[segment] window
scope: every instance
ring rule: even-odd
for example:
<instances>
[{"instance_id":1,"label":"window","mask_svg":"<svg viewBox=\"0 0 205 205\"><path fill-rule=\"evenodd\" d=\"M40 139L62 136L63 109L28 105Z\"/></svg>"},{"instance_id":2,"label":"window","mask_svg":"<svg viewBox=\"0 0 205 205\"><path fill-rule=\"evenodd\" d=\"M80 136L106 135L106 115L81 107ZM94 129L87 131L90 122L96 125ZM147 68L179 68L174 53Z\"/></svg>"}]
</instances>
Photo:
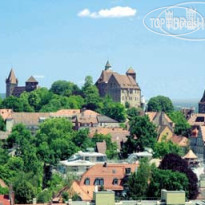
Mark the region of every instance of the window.
<instances>
[{"instance_id":1,"label":"window","mask_svg":"<svg viewBox=\"0 0 205 205\"><path fill-rule=\"evenodd\" d=\"M94 185L98 185L103 186L104 184L104 179L102 178L96 178L94 182Z\"/></svg>"},{"instance_id":2,"label":"window","mask_svg":"<svg viewBox=\"0 0 205 205\"><path fill-rule=\"evenodd\" d=\"M126 168L125 170L126 174L130 174L131 172L131 168Z\"/></svg>"},{"instance_id":3,"label":"window","mask_svg":"<svg viewBox=\"0 0 205 205\"><path fill-rule=\"evenodd\" d=\"M205 121L204 117L197 117L196 120L196 122L204 122Z\"/></svg>"},{"instance_id":4,"label":"window","mask_svg":"<svg viewBox=\"0 0 205 205\"><path fill-rule=\"evenodd\" d=\"M90 185L90 179L88 178L86 178L84 182L85 185Z\"/></svg>"},{"instance_id":5,"label":"window","mask_svg":"<svg viewBox=\"0 0 205 205\"><path fill-rule=\"evenodd\" d=\"M78 167L77 166L73 166L72 169L73 172L78 172Z\"/></svg>"},{"instance_id":6,"label":"window","mask_svg":"<svg viewBox=\"0 0 205 205\"><path fill-rule=\"evenodd\" d=\"M113 180L113 185L118 185L118 180L119 179L115 178Z\"/></svg>"},{"instance_id":7,"label":"window","mask_svg":"<svg viewBox=\"0 0 205 205\"><path fill-rule=\"evenodd\" d=\"M97 162L103 162L104 161L104 157L102 156L98 157L97 158Z\"/></svg>"},{"instance_id":8,"label":"window","mask_svg":"<svg viewBox=\"0 0 205 205\"><path fill-rule=\"evenodd\" d=\"M89 161L89 157L87 155L85 158L86 161Z\"/></svg>"}]
</instances>

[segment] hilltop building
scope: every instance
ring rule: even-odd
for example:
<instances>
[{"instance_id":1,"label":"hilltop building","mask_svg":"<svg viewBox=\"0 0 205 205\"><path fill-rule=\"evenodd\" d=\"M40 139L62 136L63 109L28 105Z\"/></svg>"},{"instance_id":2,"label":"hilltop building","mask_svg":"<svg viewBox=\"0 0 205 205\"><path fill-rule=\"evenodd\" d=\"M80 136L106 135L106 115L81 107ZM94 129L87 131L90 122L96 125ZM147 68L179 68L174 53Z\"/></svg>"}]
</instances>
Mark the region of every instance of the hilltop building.
<instances>
[{"instance_id":1,"label":"hilltop building","mask_svg":"<svg viewBox=\"0 0 205 205\"><path fill-rule=\"evenodd\" d=\"M137 82L136 81L136 73L133 68L129 68L126 73L125 75L118 74L117 72L112 71L109 61L108 60L105 66L105 67L96 83L96 85L99 91L99 93L101 97L105 97L106 95L110 96L113 100L113 101L122 103L125 106L127 102L132 107L141 107L141 90Z\"/></svg>"},{"instance_id":2,"label":"hilltop building","mask_svg":"<svg viewBox=\"0 0 205 205\"><path fill-rule=\"evenodd\" d=\"M11 69L11 70L8 77L5 82L6 82L6 97L13 96L11 95L18 97L25 91L28 92L30 92L38 88L38 81L32 76L25 82L25 86L18 86L18 79L16 77L13 69Z\"/></svg>"},{"instance_id":3,"label":"hilltop building","mask_svg":"<svg viewBox=\"0 0 205 205\"><path fill-rule=\"evenodd\" d=\"M205 113L205 90L204 93L201 100L200 99L199 106L199 113Z\"/></svg>"}]
</instances>

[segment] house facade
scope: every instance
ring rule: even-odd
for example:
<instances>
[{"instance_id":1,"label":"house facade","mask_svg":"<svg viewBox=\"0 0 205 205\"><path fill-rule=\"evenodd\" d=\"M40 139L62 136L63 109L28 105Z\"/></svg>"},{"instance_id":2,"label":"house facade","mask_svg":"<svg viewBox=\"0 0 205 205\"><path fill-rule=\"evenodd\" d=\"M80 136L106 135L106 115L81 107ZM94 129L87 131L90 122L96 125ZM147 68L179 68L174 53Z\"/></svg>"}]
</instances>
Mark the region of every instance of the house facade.
<instances>
[{"instance_id":1,"label":"house facade","mask_svg":"<svg viewBox=\"0 0 205 205\"><path fill-rule=\"evenodd\" d=\"M137 170L138 164L111 164L106 163L102 164L97 164L91 167L88 171L83 174L80 180L81 181L75 181L72 186L71 189L80 196L82 200L86 201L90 201L93 200L93 194L96 187L98 187L98 191L102 186L105 190L110 190L114 191L116 195L120 195L125 189L124 185L125 186L127 178L134 172Z\"/></svg>"},{"instance_id":2,"label":"house facade","mask_svg":"<svg viewBox=\"0 0 205 205\"><path fill-rule=\"evenodd\" d=\"M152 123L156 125L157 129L158 137L157 141L160 142L161 142L165 135L167 140L170 140L174 134L174 124L171 120L167 115L166 113L162 112L147 112L146 114L149 118Z\"/></svg>"},{"instance_id":3,"label":"house facade","mask_svg":"<svg viewBox=\"0 0 205 205\"><path fill-rule=\"evenodd\" d=\"M137 82L136 81L136 72L131 68L128 69L125 75L117 74L119 73L111 71L111 66L109 62L107 62L105 66L105 70L103 70L98 80L97 79L96 85L99 91L99 93L101 97L105 97L107 95L111 97L113 101L122 103L125 106L127 102L131 107L141 107L141 90Z\"/></svg>"}]
</instances>

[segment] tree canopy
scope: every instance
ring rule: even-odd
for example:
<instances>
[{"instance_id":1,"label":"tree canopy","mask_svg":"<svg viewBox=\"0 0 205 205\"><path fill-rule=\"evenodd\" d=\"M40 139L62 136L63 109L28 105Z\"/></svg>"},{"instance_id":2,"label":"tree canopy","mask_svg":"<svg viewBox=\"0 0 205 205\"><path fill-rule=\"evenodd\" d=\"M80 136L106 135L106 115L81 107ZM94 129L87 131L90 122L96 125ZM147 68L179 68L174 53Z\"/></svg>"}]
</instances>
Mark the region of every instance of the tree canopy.
<instances>
[{"instance_id":1,"label":"tree canopy","mask_svg":"<svg viewBox=\"0 0 205 205\"><path fill-rule=\"evenodd\" d=\"M187 176L188 180L188 192L189 190L188 198L191 199L196 199L196 198L198 194L198 185L197 187L198 180L196 175L188 166L188 165L187 161L183 159L179 156L175 154L167 154L163 159L159 167L160 169L167 170L177 171L181 173L183 173Z\"/></svg>"},{"instance_id":2,"label":"tree canopy","mask_svg":"<svg viewBox=\"0 0 205 205\"><path fill-rule=\"evenodd\" d=\"M149 99L147 110L150 111L156 111L154 112L160 111L167 112L165 113L172 112L174 109L174 107L171 100L167 97L163 96L158 96L150 98L150 101Z\"/></svg>"},{"instance_id":3,"label":"tree canopy","mask_svg":"<svg viewBox=\"0 0 205 205\"><path fill-rule=\"evenodd\" d=\"M154 124L150 122L148 116L137 116L133 118L132 118L130 122L129 121L130 129L130 134L127 138L127 140L124 144L122 149L122 153L123 157L127 157L128 155L129 154L135 152L144 151L144 149L145 147L154 148L157 138L156 128Z\"/></svg>"}]
</instances>

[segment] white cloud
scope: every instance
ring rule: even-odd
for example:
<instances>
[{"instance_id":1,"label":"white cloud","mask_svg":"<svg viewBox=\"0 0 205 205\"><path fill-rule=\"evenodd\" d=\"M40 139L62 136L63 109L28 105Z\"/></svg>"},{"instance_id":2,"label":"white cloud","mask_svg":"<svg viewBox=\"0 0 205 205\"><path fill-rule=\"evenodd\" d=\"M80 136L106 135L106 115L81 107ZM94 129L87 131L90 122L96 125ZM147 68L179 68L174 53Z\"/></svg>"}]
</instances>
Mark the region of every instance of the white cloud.
<instances>
[{"instance_id":1,"label":"white cloud","mask_svg":"<svg viewBox=\"0 0 205 205\"><path fill-rule=\"evenodd\" d=\"M92 12L88 9L85 9L79 12L78 15L78 16L82 17L99 18L113 18L128 17L135 16L137 12L137 10L130 7L124 7L119 6L108 9L102 9L96 12Z\"/></svg>"}]
</instances>

